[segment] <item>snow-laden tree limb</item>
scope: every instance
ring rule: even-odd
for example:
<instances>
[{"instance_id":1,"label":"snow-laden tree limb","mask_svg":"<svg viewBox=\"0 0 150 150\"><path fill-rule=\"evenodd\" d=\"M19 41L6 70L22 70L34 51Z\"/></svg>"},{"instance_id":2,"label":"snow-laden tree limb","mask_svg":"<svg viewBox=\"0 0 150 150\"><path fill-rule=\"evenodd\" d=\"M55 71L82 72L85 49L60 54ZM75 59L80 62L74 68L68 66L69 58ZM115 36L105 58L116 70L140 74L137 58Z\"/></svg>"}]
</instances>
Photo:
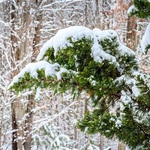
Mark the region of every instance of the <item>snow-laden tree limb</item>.
<instances>
[{"instance_id":1,"label":"snow-laden tree limb","mask_svg":"<svg viewBox=\"0 0 150 150\"><path fill-rule=\"evenodd\" d=\"M44 44L37 58L38 62L29 64L15 77L8 88L13 89L18 92L32 88L50 88L55 90L55 92L63 92L70 90L74 95L79 94L83 91L90 95L94 107L92 112L88 112L82 120L78 122L78 127L83 131L90 133L95 133L99 132L110 138L115 137L123 141L128 145L133 148L141 147L146 150L149 145L150 135L150 126L149 122L150 116L149 117L150 103L149 101L150 97L150 77L140 71L137 60L134 53L120 42L116 32L112 30L108 30L102 31L98 29L91 30L85 27L79 26L75 26L64 29L58 31L57 34ZM140 122L141 114L143 114L147 117Z\"/></svg>"}]
</instances>

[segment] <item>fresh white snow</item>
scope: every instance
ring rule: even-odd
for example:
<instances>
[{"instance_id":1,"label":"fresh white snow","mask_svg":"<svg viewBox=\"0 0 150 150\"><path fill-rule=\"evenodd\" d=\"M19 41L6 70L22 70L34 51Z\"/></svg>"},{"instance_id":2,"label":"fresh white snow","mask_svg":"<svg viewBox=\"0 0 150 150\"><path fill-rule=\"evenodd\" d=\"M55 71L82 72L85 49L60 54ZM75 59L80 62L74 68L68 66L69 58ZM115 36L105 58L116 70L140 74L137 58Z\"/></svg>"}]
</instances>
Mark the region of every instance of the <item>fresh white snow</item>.
<instances>
[{"instance_id":1,"label":"fresh white snow","mask_svg":"<svg viewBox=\"0 0 150 150\"><path fill-rule=\"evenodd\" d=\"M133 5L131 5L128 10L127 12L129 15L132 11L133 12L137 10L135 6Z\"/></svg>"},{"instance_id":2,"label":"fresh white snow","mask_svg":"<svg viewBox=\"0 0 150 150\"><path fill-rule=\"evenodd\" d=\"M136 86L137 82L136 79L132 78L128 76L123 75L119 77L114 81L119 82L125 81L126 84L130 87L131 87L133 96L138 97L140 94L140 90L137 86L137 84ZM123 100L124 98L123 99L124 96L125 95L124 92L122 93L123 95L122 94L123 98L122 96Z\"/></svg>"},{"instance_id":3,"label":"fresh white snow","mask_svg":"<svg viewBox=\"0 0 150 150\"><path fill-rule=\"evenodd\" d=\"M54 37L53 37L48 41L45 43L40 52L40 53L37 58L38 62L42 58L45 53L49 48L53 47L55 51L54 54L56 55L59 49L60 50L62 48L66 48L68 46L73 46L68 40L69 37L72 37L73 42L77 41L78 39L82 39L84 37L88 38L92 38L94 36L90 36L92 35L92 30L89 29L85 27L81 26L73 26L71 27L59 30Z\"/></svg>"},{"instance_id":4,"label":"fresh white snow","mask_svg":"<svg viewBox=\"0 0 150 150\"><path fill-rule=\"evenodd\" d=\"M68 46L72 47L73 46L72 43L69 42L68 38L71 38L72 41L75 42L78 40L83 38L84 37L93 41L93 44L91 48L91 55L96 62L101 62L105 60L109 60L110 62L115 63L118 67L118 63L116 62L116 58L113 56L104 51L102 47L99 43L99 41L102 41L107 38L111 40L112 38L117 37L117 41L119 45L118 51L120 55L126 55L124 54L130 55L134 55L134 52L133 52L122 44L120 44L118 36L116 32L112 30L107 30L101 31L101 30L96 28L92 30L91 30L88 28L81 26L74 26L59 30L54 37L53 37L45 43L41 49L40 53L37 58L37 61L40 61L43 57L46 52L49 48L54 48L54 55L57 55L57 52L62 49L67 47Z\"/></svg>"},{"instance_id":5,"label":"fresh white snow","mask_svg":"<svg viewBox=\"0 0 150 150\"><path fill-rule=\"evenodd\" d=\"M120 128L122 124L121 120L117 119L117 121L115 123L117 128Z\"/></svg>"},{"instance_id":6,"label":"fresh white snow","mask_svg":"<svg viewBox=\"0 0 150 150\"><path fill-rule=\"evenodd\" d=\"M104 51L102 47L98 42L99 42L99 37L98 39L95 35L94 39L94 43L91 49L92 51L91 56L93 56L94 60L97 62L102 62L104 60L109 60L113 62L114 64L116 62L116 58L113 56L112 56Z\"/></svg>"},{"instance_id":7,"label":"fresh white snow","mask_svg":"<svg viewBox=\"0 0 150 150\"><path fill-rule=\"evenodd\" d=\"M143 52L145 52L145 48L149 45L150 45L150 22L147 27L144 35L141 42L141 47Z\"/></svg>"},{"instance_id":8,"label":"fresh white snow","mask_svg":"<svg viewBox=\"0 0 150 150\"><path fill-rule=\"evenodd\" d=\"M23 69L21 71L18 75L13 78L13 80L9 86L10 87L15 83L19 82L19 78L23 78L25 73L29 73L33 78L38 78L38 75L37 70L39 70L43 69L45 72L45 76L56 76L59 81L60 81L62 72L67 72L67 69L66 69L62 67L57 63L53 64L48 63L46 60L40 61L43 57L46 52L49 48L54 48L54 55L57 55L57 52L62 49L67 47L68 46L73 46L68 39L69 37L74 42L84 37L93 41L93 44L91 48L91 55L96 62L103 62L104 60L108 60L112 63L116 65L117 68L119 68L119 65L116 59L117 55L116 57L111 55L105 51L103 49L99 42L104 40L105 39L113 40L111 39L115 37L118 39L116 39L119 45L118 50L118 55L134 55L134 52L133 52L128 48L119 42L119 40L118 36L116 32L112 30L108 30L100 31L102 30L96 28L92 30L88 28L81 26L73 26L63 29L59 30L56 35L46 42L43 46L37 58L38 62L29 64ZM139 91L135 84L134 80L133 83L129 83L133 85L132 90L135 96L138 96L140 92ZM125 81L128 82L132 80ZM122 70L119 71L122 72ZM60 71L55 71L58 70Z\"/></svg>"},{"instance_id":9,"label":"fresh white snow","mask_svg":"<svg viewBox=\"0 0 150 150\"><path fill-rule=\"evenodd\" d=\"M130 96L128 96L126 92L123 90L121 92L121 100L125 105L129 105L128 104L132 102L130 101L132 101ZM122 108L122 110L123 110L123 109Z\"/></svg>"},{"instance_id":10,"label":"fresh white snow","mask_svg":"<svg viewBox=\"0 0 150 150\"><path fill-rule=\"evenodd\" d=\"M58 63L52 64L49 63L45 61L41 61L39 62L34 63L30 63L23 69L22 69L18 75L14 77L10 85L8 86L11 87L15 82L16 84L19 80L19 78L23 78L25 73L29 73L31 77L32 76L34 78L38 78L38 75L37 70L39 70L43 69L45 71L45 75L46 77L49 76L56 76L59 81L61 79L61 75L63 72L67 72L68 71L64 68L60 67ZM56 69L59 69L59 71L56 71Z\"/></svg>"}]
</instances>

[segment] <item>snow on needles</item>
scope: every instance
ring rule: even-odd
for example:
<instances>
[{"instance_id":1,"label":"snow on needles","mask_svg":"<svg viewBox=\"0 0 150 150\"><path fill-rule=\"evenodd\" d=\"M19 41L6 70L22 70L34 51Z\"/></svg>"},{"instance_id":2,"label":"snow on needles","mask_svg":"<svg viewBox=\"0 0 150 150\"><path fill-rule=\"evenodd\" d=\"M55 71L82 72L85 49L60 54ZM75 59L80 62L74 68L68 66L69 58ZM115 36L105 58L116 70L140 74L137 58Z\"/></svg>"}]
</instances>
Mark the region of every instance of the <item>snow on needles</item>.
<instances>
[{"instance_id":1,"label":"snow on needles","mask_svg":"<svg viewBox=\"0 0 150 150\"><path fill-rule=\"evenodd\" d=\"M57 52L62 49L66 48L68 46L72 47L74 45L67 39L70 38L71 38L72 42L76 42L76 41L81 39L84 37L93 41L93 44L91 48L91 56L93 56L93 59L98 62L102 62L104 60L108 60L113 62L111 63L116 63L116 58L113 56L105 52L102 47L99 43L99 41L101 41L107 38L110 39L114 37L117 37L118 43L120 43L116 32L112 30L108 30L102 31L101 30L96 28L96 29L91 30L88 28L81 26L74 26L59 30L54 37L53 37L45 43L41 49L40 53L37 58L37 61L40 61L43 57L46 52L49 48L54 48L54 55L57 55ZM122 55L126 54L131 55L134 53L129 49L127 49L123 48L122 44L120 44L120 49L118 49L118 52Z\"/></svg>"},{"instance_id":2,"label":"snow on needles","mask_svg":"<svg viewBox=\"0 0 150 150\"><path fill-rule=\"evenodd\" d=\"M71 27L59 30L54 37L51 38L51 39L47 41L41 49L40 53L37 58L38 62L41 58L42 59L43 56L49 48L53 47L55 51L55 56L57 52L57 51L62 48L66 48L68 46L73 46L68 40L69 37L72 37L73 42L77 41L79 39L84 38L82 37L91 38L92 32L93 31L85 27L81 26L73 26Z\"/></svg>"},{"instance_id":3,"label":"snow on needles","mask_svg":"<svg viewBox=\"0 0 150 150\"><path fill-rule=\"evenodd\" d=\"M147 50L145 50L148 45L150 45L150 23L149 23L146 30L141 42L142 51L144 52Z\"/></svg>"},{"instance_id":4,"label":"snow on needles","mask_svg":"<svg viewBox=\"0 0 150 150\"><path fill-rule=\"evenodd\" d=\"M108 60L117 66L119 65L116 59L116 57L106 52L101 45L100 42L108 38L111 42L113 38L116 38L116 42L118 43L118 55L134 55L134 53L128 48L119 42L119 39L116 32L112 30L108 30L100 31L102 30L96 28L92 30L88 28L81 26L74 26L63 29L59 30L54 37L53 37L44 44L37 58L38 62L29 64L23 69L21 71L18 75L14 77L9 87L13 86L13 84L18 82L19 78L23 78L25 73L29 73L33 78L38 78L38 74L37 70L39 70L43 69L45 72L45 76L56 76L59 81L61 78L61 74L62 72L66 72L68 71L64 68L60 67L61 66L57 63L53 64L48 63L45 59L45 61L40 61L44 58L43 57L50 47L54 49L54 55L57 55L57 52L69 46L73 46L72 42L75 42L83 38L85 38L91 40L93 44L91 47L91 55L95 61L100 63L104 61L104 60ZM138 89L134 86L132 90L134 91ZM138 96L138 93L134 94ZM71 38L71 39L71 43L70 41L69 38Z\"/></svg>"},{"instance_id":5,"label":"snow on needles","mask_svg":"<svg viewBox=\"0 0 150 150\"><path fill-rule=\"evenodd\" d=\"M102 31L96 28L96 29L93 30L94 38L93 36L94 41L93 45L91 49L92 51L91 55L93 56L94 60L94 61L98 62L102 62L104 60L109 60L113 62L114 63L116 62L116 58L113 56L105 52L102 47L99 43L99 41L101 41L105 39L106 38L117 36L117 34L112 30L108 30Z\"/></svg>"},{"instance_id":6,"label":"snow on needles","mask_svg":"<svg viewBox=\"0 0 150 150\"><path fill-rule=\"evenodd\" d=\"M134 5L131 5L128 10L127 13L129 14L138 10L136 8Z\"/></svg>"},{"instance_id":7,"label":"snow on needles","mask_svg":"<svg viewBox=\"0 0 150 150\"><path fill-rule=\"evenodd\" d=\"M43 69L45 71L45 75L46 77L51 76L56 76L59 81L61 79L61 75L63 72L67 72L68 71L64 68L60 67L58 63L52 64L49 63L45 61L39 61L41 62L31 63L29 64L23 69L21 71L18 75L13 78L13 80L9 86L10 87L14 85L14 83L17 83L21 77L22 78L23 78L25 73L29 73L31 77L32 76L34 78L38 78L38 75L37 70L39 70ZM58 70L60 71L55 71Z\"/></svg>"},{"instance_id":8,"label":"snow on needles","mask_svg":"<svg viewBox=\"0 0 150 150\"><path fill-rule=\"evenodd\" d=\"M137 97L141 94L140 90L137 85L137 83L138 83L136 79L131 77L127 75L123 75L119 77L114 81L119 82L120 82L124 81L126 85L127 85L131 88L133 96ZM126 92L122 92L122 99L124 102L125 104L126 102L123 100L127 99L129 100L131 98L127 98L129 97L124 93Z\"/></svg>"}]
</instances>

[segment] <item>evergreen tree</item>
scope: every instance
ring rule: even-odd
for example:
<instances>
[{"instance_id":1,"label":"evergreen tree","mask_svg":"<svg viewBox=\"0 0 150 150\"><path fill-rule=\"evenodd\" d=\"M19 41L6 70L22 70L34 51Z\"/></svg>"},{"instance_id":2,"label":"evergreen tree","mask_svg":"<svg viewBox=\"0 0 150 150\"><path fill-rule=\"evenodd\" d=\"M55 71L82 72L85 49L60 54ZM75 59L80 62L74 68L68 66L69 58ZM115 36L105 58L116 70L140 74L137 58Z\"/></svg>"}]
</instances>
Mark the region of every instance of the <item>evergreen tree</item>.
<instances>
[{"instance_id":1,"label":"evergreen tree","mask_svg":"<svg viewBox=\"0 0 150 150\"><path fill-rule=\"evenodd\" d=\"M149 18L150 16L150 1L148 0L133 0L134 7L131 8L133 8L130 14L133 15L134 15L140 18Z\"/></svg>"},{"instance_id":2,"label":"evergreen tree","mask_svg":"<svg viewBox=\"0 0 150 150\"><path fill-rule=\"evenodd\" d=\"M75 26L60 30L57 34L44 45L38 57L38 62L29 64L14 78L9 88L13 89L17 92L20 92L26 89L39 88L48 88L52 89L56 92L62 92L70 91L74 96L78 96L83 91L90 95L93 105L93 111L87 111L83 119L78 121L77 125L81 130L91 134L99 132L109 138L117 137L120 140L125 142L131 149L148 150L150 146L150 112L149 114L150 106L150 77L139 70L138 64L133 51L121 44L117 35L114 31L110 30L102 31L98 29L91 30L84 27Z\"/></svg>"},{"instance_id":3,"label":"evergreen tree","mask_svg":"<svg viewBox=\"0 0 150 150\"><path fill-rule=\"evenodd\" d=\"M129 10L129 15L132 15L130 16L134 15L140 18L142 18L149 19L150 17L150 1L148 0L134 0L133 3L133 5L129 8L128 12ZM142 39L141 44L141 45L143 52L147 53L150 48L150 22L149 25L148 25L145 33Z\"/></svg>"}]
</instances>

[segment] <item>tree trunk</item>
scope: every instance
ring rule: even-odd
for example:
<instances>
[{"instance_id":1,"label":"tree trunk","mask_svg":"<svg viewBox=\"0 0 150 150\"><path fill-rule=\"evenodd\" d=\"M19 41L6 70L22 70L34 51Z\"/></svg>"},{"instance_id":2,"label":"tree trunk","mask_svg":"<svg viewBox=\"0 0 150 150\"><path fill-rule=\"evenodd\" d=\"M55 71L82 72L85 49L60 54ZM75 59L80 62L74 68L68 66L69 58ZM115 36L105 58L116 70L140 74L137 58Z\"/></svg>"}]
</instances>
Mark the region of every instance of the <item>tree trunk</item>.
<instances>
[{"instance_id":1,"label":"tree trunk","mask_svg":"<svg viewBox=\"0 0 150 150\"><path fill-rule=\"evenodd\" d=\"M95 10L96 8L95 13L95 27L100 29L100 19L99 14L100 16L99 11L99 0L95 0Z\"/></svg>"},{"instance_id":2,"label":"tree trunk","mask_svg":"<svg viewBox=\"0 0 150 150\"><path fill-rule=\"evenodd\" d=\"M84 0L84 15L85 21L84 19L85 25L86 27L89 23L88 18L88 1L86 0Z\"/></svg>"},{"instance_id":3,"label":"tree trunk","mask_svg":"<svg viewBox=\"0 0 150 150\"><path fill-rule=\"evenodd\" d=\"M126 145L124 143L120 142L118 145L118 150L125 150L126 149Z\"/></svg>"},{"instance_id":4,"label":"tree trunk","mask_svg":"<svg viewBox=\"0 0 150 150\"><path fill-rule=\"evenodd\" d=\"M136 19L132 17L128 17L127 26L127 46L135 51L137 45L136 44L136 28L137 24L136 23Z\"/></svg>"},{"instance_id":5,"label":"tree trunk","mask_svg":"<svg viewBox=\"0 0 150 150\"><path fill-rule=\"evenodd\" d=\"M12 137L12 150L16 150L20 149L20 150L22 149L22 145L20 148L20 141L17 141L18 137L18 136L22 136L19 134L18 123L18 119L20 118L21 120L20 116L18 118L17 116L18 111L19 113L20 114L19 110L18 110L17 114L16 112L18 108L19 104L18 104L17 108L16 106L18 102L18 100L14 100L11 105L12 113L12 130L13 128ZM15 61L19 60L19 48L16 46L15 46L18 41L18 40L14 32L15 32L15 28L16 20L17 16L15 12L15 7L12 3L11 7L12 11L11 16L12 23L11 28L12 28L11 35L12 49L11 54L12 52L12 58L14 58L14 61L12 61L12 68L16 68L15 67ZM17 74L17 70L15 69L14 69L12 73L12 78Z\"/></svg>"},{"instance_id":6,"label":"tree trunk","mask_svg":"<svg viewBox=\"0 0 150 150\"><path fill-rule=\"evenodd\" d=\"M104 136L100 135L100 150L103 150L104 146Z\"/></svg>"},{"instance_id":7,"label":"tree trunk","mask_svg":"<svg viewBox=\"0 0 150 150\"><path fill-rule=\"evenodd\" d=\"M42 15L40 14L38 14L36 20L38 23L36 27L35 28L35 32L33 42L33 53L31 61L34 62L36 57L37 57L38 54L40 50L39 44L40 42L41 33L40 30L42 27L41 23L42 25Z\"/></svg>"},{"instance_id":8,"label":"tree trunk","mask_svg":"<svg viewBox=\"0 0 150 150\"><path fill-rule=\"evenodd\" d=\"M28 97L29 99L26 112L27 112L27 117L25 121L25 136L24 149L26 150L30 150L31 148L32 136L31 132L32 130L33 116L34 115L33 112L33 108L35 107L34 102L34 96L33 95L29 95Z\"/></svg>"},{"instance_id":9,"label":"tree trunk","mask_svg":"<svg viewBox=\"0 0 150 150\"><path fill-rule=\"evenodd\" d=\"M135 51L137 45L135 44L137 44L136 41L136 30L137 26L136 19L137 18L133 17L128 16L127 25L127 34L126 39L127 39L126 43L127 41L127 46L133 50ZM131 4L128 5L131 6Z\"/></svg>"},{"instance_id":10,"label":"tree trunk","mask_svg":"<svg viewBox=\"0 0 150 150\"><path fill-rule=\"evenodd\" d=\"M30 150L31 148L32 140L32 136L31 131L32 131L33 115L34 115L32 110L33 110L34 106L35 108L34 95L32 94L28 96L28 103L26 112L28 115L27 119L26 117L25 126L25 138L24 149L26 150ZM42 27L41 23L42 21L42 15L43 14L39 13L37 14L36 14L35 18L38 23L36 27L35 28L35 33L33 38L33 42L32 46L33 50L31 61L32 62L34 62L36 57L37 57L37 53L38 54L40 49L39 46L41 34L40 30ZM36 7L35 10L36 10L41 1L41 0L40 1L36 0L35 3L36 3Z\"/></svg>"},{"instance_id":11,"label":"tree trunk","mask_svg":"<svg viewBox=\"0 0 150 150\"><path fill-rule=\"evenodd\" d=\"M13 106L15 105L13 105L14 103L11 104L12 112L12 130L13 128L12 137L12 150L17 150L17 140L16 142L17 135L17 131L18 127L16 121L15 111Z\"/></svg>"},{"instance_id":12,"label":"tree trunk","mask_svg":"<svg viewBox=\"0 0 150 150\"><path fill-rule=\"evenodd\" d=\"M0 150L2 150L2 138L3 134L2 131L3 127L2 129L3 125L4 113L4 106L3 106L0 111L1 113L0 120L1 118L0 125Z\"/></svg>"},{"instance_id":13,"label":"tree trunk","mask_svg":"<svg viewBox=\"0 0 150 150\"><path fill-rule=\"evenodd\" d=\"M12 147L13 145L12 149L15 150L13 149L17 150L20 149L18 150L22 150L22 146L24 135L24 121L22 119L25 113L24 110L24 106L21 101L20 102L17 98L12 104L11 106L12 108L12 119L13 121L12 126L14 131L13 134L13 140Z\"/></svg>"},{"instance_id":14,"label":"tree trunk","mask_svg":"<svg viewBox=\"0 0 150 150\"><path fill-rule=\"evenodd\" d=\"M11 31L12 53L12 68L16 68L16 62L22 59L25 55L27 51L27 49L30 45L28 34L30 30L30 15L28 11L29 7L27 6L29 5L21 6L23 1L19 0L14 4L14 2L11 2L11 23L12 21L11 27ZM25 114L25 109L22 101L17 98L12 102L11 106L12 110L12 128L14 132L12 134L12 150L22 150L23 146L24 138L24 122L22 119ZM13 69L12 74L12 78L18 73L18 69ZM22 13L18 13L17 7L19 8L20 7L22 11Z\"/></svg>"}]
</instances>

